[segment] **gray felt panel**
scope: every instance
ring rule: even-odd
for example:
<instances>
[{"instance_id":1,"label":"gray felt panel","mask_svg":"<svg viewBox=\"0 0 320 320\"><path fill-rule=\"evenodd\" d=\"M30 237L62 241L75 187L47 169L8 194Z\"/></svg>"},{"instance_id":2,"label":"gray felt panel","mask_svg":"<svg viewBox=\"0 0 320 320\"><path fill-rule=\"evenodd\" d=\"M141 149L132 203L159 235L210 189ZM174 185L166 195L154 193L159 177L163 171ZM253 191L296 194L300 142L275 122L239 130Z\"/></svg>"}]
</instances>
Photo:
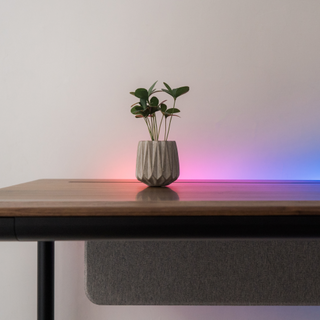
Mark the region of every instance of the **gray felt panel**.
<instances>
[{"instance_id":1,"label":"gray felt panel","mask_svg":"<svg viewBox=\"0 0 320 320\"><path fill-rule=\"evenodd\" d=\"M198 241L92 241L86 242L85 256L86 270L86 289L87 295L91 301L97 304L120 305L319 305L320 299L320 272L319 268L320 258L319 252L320 242L315 240L208 240Z\"/></svg>"}]
</instances>

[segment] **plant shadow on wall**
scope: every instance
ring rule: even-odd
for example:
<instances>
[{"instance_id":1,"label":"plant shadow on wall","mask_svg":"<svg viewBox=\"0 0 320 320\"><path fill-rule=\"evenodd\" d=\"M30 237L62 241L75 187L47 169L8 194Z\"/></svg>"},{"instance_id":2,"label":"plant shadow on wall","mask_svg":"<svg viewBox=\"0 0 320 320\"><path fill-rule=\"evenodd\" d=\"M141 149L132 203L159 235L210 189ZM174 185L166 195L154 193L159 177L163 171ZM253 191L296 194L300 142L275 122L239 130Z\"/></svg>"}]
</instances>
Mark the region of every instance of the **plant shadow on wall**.
<instances>
[{"instance_id":1,"label":"plant shadow on wall","mask_svg":"<svg viewBox=\"0 0 320 320\"><path fill-rule=\"evenodd\" d=\"M179 161L177 147L175 141L168 141L169 134L173 117L180 117L176 114L181 111L175 107L177 98L189 91L189 87L185 86L172 89L168 84L164 83L165 89L157 90L155 87L157 80L148 90L144 88L139 88L130 93L140 100L131 105L131 112L137 119L143 119L147 126L151 141L140 141L138 147L136 169L136 176L138 180L150 186L159 187L168 185L176 180L179 176ZM173 98L173 107L168 109L167 104L167 100L160 102L155 93L164 92ZM163 141L159 141L160 133L162 127L164 127L164 137ZM161 113L161 119L157 119L157 113Z\"/></svg>"}]
</instances>

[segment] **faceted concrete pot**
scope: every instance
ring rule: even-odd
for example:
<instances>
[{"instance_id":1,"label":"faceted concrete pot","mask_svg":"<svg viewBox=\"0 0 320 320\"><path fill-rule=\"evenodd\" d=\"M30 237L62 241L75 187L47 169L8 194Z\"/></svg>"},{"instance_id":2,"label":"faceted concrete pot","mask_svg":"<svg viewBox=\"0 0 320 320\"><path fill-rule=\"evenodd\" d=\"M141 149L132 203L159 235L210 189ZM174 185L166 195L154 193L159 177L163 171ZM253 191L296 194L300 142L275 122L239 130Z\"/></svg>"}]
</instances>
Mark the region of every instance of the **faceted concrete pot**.
<instances>
[{"instance_id":1,"label":"faceted concrete pot","mask_svg":"<svg viewBox=\"0 0 320 320\"><path fill-rule=\"evenodd\" d=\"M136 178L149 186L165 186L175 181L179 176L179 161L177 147L175 141L140 141L138 145L136 168Z\"/></svg>"}]
</instances>

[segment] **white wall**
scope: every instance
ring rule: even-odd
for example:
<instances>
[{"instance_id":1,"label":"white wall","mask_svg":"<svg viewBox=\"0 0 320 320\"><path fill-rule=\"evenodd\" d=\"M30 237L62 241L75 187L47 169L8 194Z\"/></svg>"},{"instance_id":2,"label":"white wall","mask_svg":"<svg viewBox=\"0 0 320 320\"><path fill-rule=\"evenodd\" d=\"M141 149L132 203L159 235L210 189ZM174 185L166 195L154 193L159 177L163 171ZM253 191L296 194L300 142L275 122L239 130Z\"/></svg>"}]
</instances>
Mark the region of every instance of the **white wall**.
<instances>
[{"instance_id":1,"label":"white wall","mask_svg":"<svg viewBox=\"0 0 320 320\"><path fill-rule=\"evenodd\" d=\"M225 179L320 179L319 118L320 84L320 2L315 0L187 0L109 0L83 1L67 0L44 1L1 0L0 8L0 187L41 178L134 178L136 146L139 140L148 139L147 131L143 124L129 113L129 107L135 100L128 92L140 87L150 86L155 80L165 81L175 87L189 84L191 91L177 101L182 118L175 120L170 139L178 141L182 178ZM57 290L56 312L58 320L107 319L171 320L184 319L255 320L272 319L318 319L319 307L100 307L92 305L85 297L83 291L83 243L79 242L57 243ZM32 243L0 243L0 319L30 320L36 318L36 245Z\"/></svg>"}]
</instances>

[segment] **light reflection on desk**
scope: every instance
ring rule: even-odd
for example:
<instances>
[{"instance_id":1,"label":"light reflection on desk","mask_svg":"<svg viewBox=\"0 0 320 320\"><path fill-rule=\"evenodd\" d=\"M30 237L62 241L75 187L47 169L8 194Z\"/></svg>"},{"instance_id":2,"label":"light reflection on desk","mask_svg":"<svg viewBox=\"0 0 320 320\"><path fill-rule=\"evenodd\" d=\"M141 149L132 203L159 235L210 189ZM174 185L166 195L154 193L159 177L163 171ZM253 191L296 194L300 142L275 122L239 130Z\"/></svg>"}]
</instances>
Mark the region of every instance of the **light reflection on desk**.
<instances>
[{"instance_id":1,"label":"light reflection on desk","mask_svg":"<svg viewBox=\"0 0 320 320\"><path fill-rule=\"evenodd\" d=\"M136 198L137 201L178 201L179 197L178 193L167 187L148 187L137 193Z\"/></svg>"}]
</instances>

